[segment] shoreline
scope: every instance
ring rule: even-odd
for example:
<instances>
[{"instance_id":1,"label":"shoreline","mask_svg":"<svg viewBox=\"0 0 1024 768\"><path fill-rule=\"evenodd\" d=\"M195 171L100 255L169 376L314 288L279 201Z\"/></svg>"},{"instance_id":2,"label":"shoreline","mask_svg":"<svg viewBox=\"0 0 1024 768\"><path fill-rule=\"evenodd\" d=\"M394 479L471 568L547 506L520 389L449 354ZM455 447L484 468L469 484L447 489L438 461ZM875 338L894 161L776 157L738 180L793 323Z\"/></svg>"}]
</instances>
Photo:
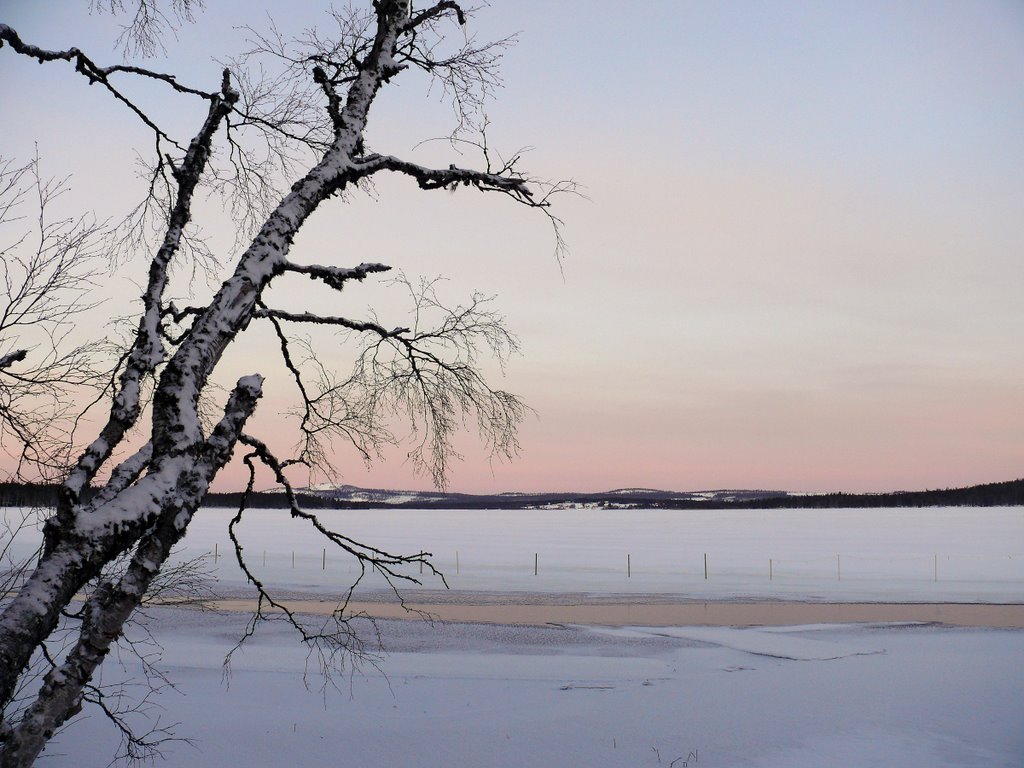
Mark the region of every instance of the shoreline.
<instances>
[{"instance_id":1,"label":"shoreline","mask_svg":"<svg viewBox=\"0 0 1024 768\"><path fill-rule=\"evenodd\" d=\"M951 626L996 628L1024 628L1024 604L955 603L841 602L766 601L754 600L709 601L651 599L631 600L619 596L592 601L585 599L565 600L565 596L551 595L539 602L536 595L505 594L445 602L412 599L403 604L384 600L352 600L346 610L348 615L380 619L543 626L547 625L640 626L719 626L741 627L855 623L933 623ZM324 599L281 599L281 603L295 613L330 615L338 605L335 601ZM257 606L254 599L215 599L209 603L213 609L230 612L251 612Z\"/></svg>"}]
</instances>

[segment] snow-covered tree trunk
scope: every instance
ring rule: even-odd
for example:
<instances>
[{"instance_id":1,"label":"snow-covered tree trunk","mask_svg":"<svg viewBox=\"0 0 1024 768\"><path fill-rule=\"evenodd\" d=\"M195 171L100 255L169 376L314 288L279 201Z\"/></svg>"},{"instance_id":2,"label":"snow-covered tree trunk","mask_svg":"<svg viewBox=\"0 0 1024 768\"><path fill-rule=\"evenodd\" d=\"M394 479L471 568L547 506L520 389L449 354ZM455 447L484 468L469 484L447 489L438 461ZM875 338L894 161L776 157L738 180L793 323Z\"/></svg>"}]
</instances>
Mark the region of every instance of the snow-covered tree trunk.
<instances>
[{"instance_id":1,"label":"snow-covered tree trunk","mask_svg":"<svg viewBox=\"0 0 1024 768\"><path fill-rule=\"evenodd\" d=\"M209 113L179 162L165 160L177 187L162 244L152 259L138 327L115 390L106 423L69 472L63 484L56 514L45 524L43 553L35 570L0 615L0 702L4 715L33 656L53 632L69 603L115 559L131 551L127 571L104 579L85 602L77 643L51 666L33 700L11 722L0 720L0 768L31 765L55 729L80 710L87 685L192 519L216 475L241 442L253 450L249 456L268 464L289 492L293 517L305 519L366 566L398 578L393 566L410 560L368 548L330 531L295 505L281 465L264 444L242 432L261 395L262 378L254 373L238 381L216 426L206 435L200 415L200 400L227 347L256 318L274 323L288 370L300 377L288 354L281 321L327 323L365 334L406 360L412 375L399 377L399 385L365 364L352 381L370 392L375 409L391 401L424 413L437 457L455 421L451 409L477 410L479 423L498 450L507 451L522 410L517 398L486 386L473 366L462 361L449 365L428 347L441 338L471 354L478 335L497 351L509 338L496 319L471 304L438 332L423 333L342 318L289 314L265 307L261 297L274 278L287 272L304 275L336 290L389 267L371 262L349 268L294 264L288 258L293 239L309 216L328 198L383 170L405 174L425 190L466 185L505 194L532 207L547 208L547 198L534 200L531 181L514 169L515 160L496 170L430 169L386 155L364 153L364 131L371 106L381 86L410 66L431 72L490 66L480 50L467 45L459 56L435 62L430 46L421 47L417 36L448 15L465 24L463 9L447 0L414 14L406 0L375 0L372 35L356 36L348 60L314 57L313 80L326 98L330 134L318 147L319 157L268 215L209 304L179 312L164 298L169 268L180 251L195 191L207 170L216 133L229 124L240 98L226 69L219 91L208 93L184 87L169 77L131 68L131 73L170 83L175 90L208 99ZM129 71L122 67L100 68L77 49L46 51L24 43L12 29L0 24L0 43L41 61L73 61L78 72L110 89L156 132L158 145L170 139L110 83L112 75ZM143 383L157 377L148 443L110 472L110 477L90 499L84 492L140 419ZM173 341L163 324L187 317L192 324ZM239 544L239 561L259 590L261 607L268 594L243 562ZM22 358L7 355L0 365L11 366ZM299 380L308 415L311 404ZM361 428L375 429L371 415Z\"/></svg>"},{"instance_id":2,"label":"snow-covered tree trunk","mask_svg":"<svg viewBox=\"0 0 1024 768\"><path fill-rule=\"evenodd\" d=\"M180 469L161 472L149 446L115 470L103 491L91 504L80 504L81 493L139 417L141 383L164 360L159 328L169 265L179 248L182 233L190 217L193 193L207 164L213 137L236 99L225 74L222 96L212 99L208 117L191 144L177 174L179 190L162 245L152 261L137 334L111 406L110 417L98 437L88 446L62 485L57 514L46 523L44 552L36 568L0 617L0 702L9 702L32 655L57 626L61 613L88 582L98 577L104 566L139 539L141 532L154 523L179 488L184 490ZM36 704L50 700L44 711L25 718L20 726L0 721L0 734L4 739L0 765L30 765L47 737L80 706L81 688L90 676L59 676L54 669ZM202 482L203 493L216 472L230 456L237 433L227 448L227 453ZM95 657L97 664L105 654L106 648ZM167 553L154 562L157 569ZM122 619L113 636L119 635Z\"/></svg>"},{"instance_id":3,"label":"snow-covered tree trunk","mask_svg":"<svg viewBox=\"0 0 1024 768\"><path fill-rule=\"evenodd\" d=\"M141 602L152 581L156 577L175 543L184 535L193 514L206 494L211 480L230 457L245 422L254 410L261 391L262 380L256 375L241 380L229 399L224 417L198 451L168 458L151 466L155 476L166 475L174 484L174 494L165 494L160 500L158 524L143 536L125 574L115 583L104 583L87 601L80 637L63 661L46 674L38 696L7 739L0 762L4 766L30 766L56 728L81 709L83 689L122 631L125 623Z\"/></svg>"}]
</instances>

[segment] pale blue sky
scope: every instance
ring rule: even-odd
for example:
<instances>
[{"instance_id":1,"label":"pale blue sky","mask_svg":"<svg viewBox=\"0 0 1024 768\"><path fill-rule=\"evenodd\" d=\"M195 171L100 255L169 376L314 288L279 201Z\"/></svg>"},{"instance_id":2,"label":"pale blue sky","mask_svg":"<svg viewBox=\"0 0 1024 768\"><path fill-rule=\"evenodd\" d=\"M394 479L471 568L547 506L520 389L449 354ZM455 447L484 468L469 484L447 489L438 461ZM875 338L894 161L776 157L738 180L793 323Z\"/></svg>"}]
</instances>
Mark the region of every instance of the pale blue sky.
<instances>
[{"instance_id":1,"label":"pale blue sky","mask_svg":"<svg viewBox=\"0 0 1024 768\"><path fill-rule=\"evenodd\" d=\"M297 243L305 259L356 263L371 253L411 274L447 274L455 298L475 288L495 294L523 342L525 356L512 360L505 384L539 411L523 428L523 458L491 469L468 442L452 486L465 490L737 487L873 490L943 486L1016 478L1024 465L1024 131L1024 6L1017 2L586 2L515 1L480 11L479 35L522 34L504 62L506 85L491 108L494 147L536 146L527 167L544 176L577 178L590 200L565 200L561 209L571 250L561 275L544 221L497 200L469 193L426 195L397 180L381 183L379 198L320 213ZM3 151L24 155L36 140L48 166L75 172L76 201L112 215L131 201L128 148L150 149L147 133L100 93L60 66L40 67L0 50ZM164 66L196 85L212 88L219 76L209 57L233 53L234 24L262 25L266 8L286 33L317 21L317 4L211 2L197 25L183 29ZM0 3L0 18L43 47L80 46L111 61L109 17L87 17L80 0ZM444 132L448 112L415 83L405 83L384 98L370 126L375 148L408 153L418 139ZM361 485L424 486L396 456L368 473L342 453L343 479ZM168 98L152 104L186 136L201 108ZM233 372L253 367L252 346L229 362ZM436 146L417 151L443 164L452 161ZM378 295L372 288L353 298L357 310Z\"/></svg>"}]
</instances>

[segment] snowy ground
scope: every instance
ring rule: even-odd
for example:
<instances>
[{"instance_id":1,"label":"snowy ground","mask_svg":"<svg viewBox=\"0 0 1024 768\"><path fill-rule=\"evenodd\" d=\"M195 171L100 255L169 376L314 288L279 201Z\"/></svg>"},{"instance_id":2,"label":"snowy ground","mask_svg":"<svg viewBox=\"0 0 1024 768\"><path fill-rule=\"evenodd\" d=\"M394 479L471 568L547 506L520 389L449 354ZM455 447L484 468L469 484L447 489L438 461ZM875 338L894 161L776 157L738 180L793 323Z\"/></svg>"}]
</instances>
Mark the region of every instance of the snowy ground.
<instances>
[{"instance_id":1,"label":"snowy ground","mask_svg":"<svg viewBox=\"0 0 1024 768\"><path fill-rule=\"evenodd\" d=\"M509 592L681 594L701 599L752 598L844 601L857 600L948 602L1024 602L1024 507L964 508L821 510L460 510L456 511L380 510L324 511L321 519L330 527L364 543L398 553L430 552L453 590ZM249 564L263 581L288 590L331 594L348 585L357 572L355 564L336 549L328 548L307 522L291 520L285 510L251 510L237 529ZM194 517L178 557L207 555L223 591L233 592L246 586L226 532L233 509L203 509ZM441 590L444 584L427 576L423 588ZM370 591L386 586L370 577L364 584ZM24 535L20 546L26 553L34 542Z\"/></svg>"},{"instance_id":2,"label":"snowy ground","mask_svg":"<svg viewBox=\"0 0 1024 768\"><path fill-rule=\"evenodd\" d=\"M826 510L601 510L427 511L412 510L324 511L324 523L362 542L400 553L431 551L452 589L514 592L667 593L714 599L745 596L771 599L1020 602L1024 599L1024 507ZM349 582L356 567L328 548L325 568L323 543L306 523L289 520L285 511L253 510L238 528L249 562L265 581L302 591L335 590ZM218 553L217 571L224 587L244 585L225 532L231 510L205 509L192 521L183 554ZM441 581L426 579L425 587L441 589ZM369 579L367 588L383 586Z\"/></svg>"},{"instance_id":3,"label":"snowy ground","mask_svg":"<svg viewBox=\"0 0 1024 768\"><path fill-rule=\"evenodd\" d=\"M825 766L1019 768L1024 762L1024 631L951 629L930 625L826 625L772 629L539 627L382 621L387 652L379 671L369 667L321 693L315 673L303 684L305 655L275 626L235 659L229 686L222 681L221 660L242 627L243 618L164 609L157 620L165 646L164 662L179 690L161 696L163 723L179 722L178 731L195 743L167 745L165 765L261 768L280 765L445 768L456 766L665 766L709 768L821 768ZM101 718L94 715L78 719L54 742L40 766L105 766L118 740ZM107 682L120 673L115 667L107 672Z\"/></svg>"},{"instance_id":4,"label":"snowy ground","mask_svg":"<svg viewBox=\"0 0 1024 768\"><path fill-rule=\"evenodd\" d=\"M381 661L323 691L317 674L306 677L306 653L279 625L262 631L235 661L229 686L222 680L221 661L245 628L242 614L210 614L159 608L154 631L165 647L163 665L178 689L159 696L161 721L195 742L167 744L165 765L241 767L354 765L363 768L489 766L652 766L744 768L813 768L851 766L1019 768L1024 765L1024 630L954 628L927 624L850 624L778 628L521 626L380 621L386 652ZM454 591L444 594L435 580L416 592L419 600L470 599L484 590L521 601L526 593L582 593L598 599L629 600L667 598L1024 603L1024 507L991 509L801 510L687 512L578 510L513 512L328 511L325 522L365 542L403 552L433 550ZM324 564L321 543L279 511L253 511L240 529L250 563L285 595L324 597L347 585L355 571L330 551ZM117 735L99 715L86 712L61 733L39 765L59 768L106 766L117 745ZM245 594L225 533L228 510L203 510L191 526L182 558L215 551L219 593ZM136 663L126 656L123 669L112 660L103 669L104 684L137 675ZM369 581L366 592L378 596L380 585Z\"/></svg>"}]
</instances>

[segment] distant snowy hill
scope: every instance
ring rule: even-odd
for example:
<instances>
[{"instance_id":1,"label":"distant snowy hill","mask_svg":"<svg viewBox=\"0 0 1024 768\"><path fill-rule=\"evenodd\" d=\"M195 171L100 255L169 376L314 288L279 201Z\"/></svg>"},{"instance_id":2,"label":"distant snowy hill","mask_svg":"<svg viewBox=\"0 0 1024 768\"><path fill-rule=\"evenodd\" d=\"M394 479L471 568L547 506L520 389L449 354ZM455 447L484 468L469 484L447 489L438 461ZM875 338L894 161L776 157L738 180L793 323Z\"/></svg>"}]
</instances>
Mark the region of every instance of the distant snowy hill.
<instances>
[{"instance_id":1,"label":"distant snowy hill","mask_svg":"<svg viewBox=\"0 0 1024 768\"><path fill-rule=\"evenodd\" d=\"M1024 505L1024 479L957 488L883 493L797 493L773 490L747 490L725 489L680 492L643 488L623 488L597 493L566 492L556 493L513 492L487 495L454 493L365 489L349 485L319 487L302 490L306 497L320 497L325 505L449 509L472 508L481 509L594 508L673 508L677 509L712 508L853 508L860 507L989 506Z\"/></svg>"},{"instance_id":2,"label":"distant snowy hill","mask_svg":"<svg viewBox=\"0 0 1024 768\"><path fill-rule=\"evenodd\" d=\"M570 492L549 492L545 493L511 492L496 494L473 494L362 488L350 485L304 488L305 493L357 505L428 508L598 508L603 507L620 508L639 507L676 502L736 502L788 496L787 492L771 490L712 490L685 492L640 488L625 488L596 493Z\"/></svg>"}]
</instances>

